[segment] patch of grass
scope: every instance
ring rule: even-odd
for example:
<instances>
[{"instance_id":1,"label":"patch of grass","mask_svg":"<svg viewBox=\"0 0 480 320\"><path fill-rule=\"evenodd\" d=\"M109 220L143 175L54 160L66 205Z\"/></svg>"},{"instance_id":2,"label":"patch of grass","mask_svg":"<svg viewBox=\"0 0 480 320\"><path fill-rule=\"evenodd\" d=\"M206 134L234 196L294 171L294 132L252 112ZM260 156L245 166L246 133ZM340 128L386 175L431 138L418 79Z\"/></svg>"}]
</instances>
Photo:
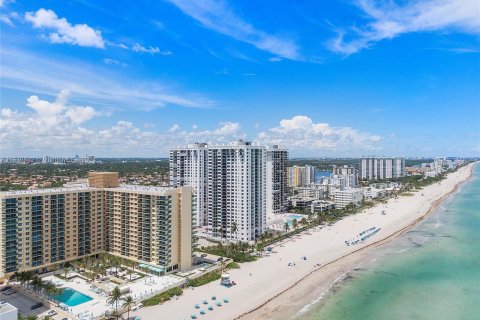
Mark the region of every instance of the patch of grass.
<instances>
[{"instance_id":1,"label":"patch of grass","mask_svg":"<svg viewBox=\"0 0 480 320\"><path fill-rule=\"evenodd\" d=\"M199 277L195 279L190 280L189 284L194 287L198 287L206 284L219 279L221 278L221 276L220 272L216 271L215 271L208 273Z\"/></svg>"},{"instance_id":2,"label":"patch of grass","mask_svg":"<svg viewBox=\"0 0 480 320\"><path fill-rule=\"evenodd\" d=\"M215 246L201 247L198 251L207 253L219 256L227 257L232 259L236 262L240 262L241 263L245 262L249 262L257 260L257 257L251 254L250 255L251 246L246 243L231 243L227 245L220 244Z\"/></svg>"},{"instance_id":3,"label":"patch of grass","mask_svg":"<svg viewBox=\"0 0 480 320\"><path fill-rule=\"evenodd\" d=\"M144 306L152 306L164 303L164 302L169 300L173 297L175 296L179 296L183 294L183 290L181 288L177 287L168 290L164 292L145 300L142 302Z\"/></svg>"},{"instance_id":4,"label":"patch of grass","mask_svg":"<svg viewBox=\"0 0 480 320\"><path fill-rule=\"evenodd\" d=\"M231 262L227 264L226 267L228 269L240 269L240 265L236 262Z\"/></svg>"}]
</instances>

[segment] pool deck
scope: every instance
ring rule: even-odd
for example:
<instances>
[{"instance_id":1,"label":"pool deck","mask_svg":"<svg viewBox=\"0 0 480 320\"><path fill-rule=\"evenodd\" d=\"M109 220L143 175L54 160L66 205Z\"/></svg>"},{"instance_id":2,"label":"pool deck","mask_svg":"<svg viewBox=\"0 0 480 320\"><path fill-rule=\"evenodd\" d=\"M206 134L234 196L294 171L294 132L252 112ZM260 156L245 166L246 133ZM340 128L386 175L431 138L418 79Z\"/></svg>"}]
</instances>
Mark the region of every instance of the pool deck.
<instances>
[{"instance_id":1,"label":"pool deck","mask_svg":"<svg viewBox=\"0 0 480 320\"><path fill-rule=\"evenodd\" d=\"M72 307L68 307L68 312L74 316L80 318L91 318L104 315L106 311L116 309L113 305L107 303L108 297L107 293L98 293L93 291L91 284L79 277L75 277L65 281L52 275L41 279L56 283L64 288L69 288L92 298L91 300ZM181 283L185 280L179 276L169 275L161 277L150 275L145 277L121 286L130 288L130 293L124 295L130 295L139 302L149 296L161 291L165 288ZM103 283L103 285L112 288L116 286L114 283L109 284ZM120 301L119 310L121 305Z\"/></svg>"},{"instance_id":2,"label":"pool deck","mask_svg":"<svg viewBox=\"0 0 480 320\"><path fill-rule=\"evenodd\" d=\"M291 227L292 223L292 220L296 218L298 223L302 218L306 218L309 216L295 213L283 213L281 214L273 214L267 217L267 227L268 229L272 229L278 231L284 231L284 226L285 222L288 222Z\"/></svg>"}]
</instances>

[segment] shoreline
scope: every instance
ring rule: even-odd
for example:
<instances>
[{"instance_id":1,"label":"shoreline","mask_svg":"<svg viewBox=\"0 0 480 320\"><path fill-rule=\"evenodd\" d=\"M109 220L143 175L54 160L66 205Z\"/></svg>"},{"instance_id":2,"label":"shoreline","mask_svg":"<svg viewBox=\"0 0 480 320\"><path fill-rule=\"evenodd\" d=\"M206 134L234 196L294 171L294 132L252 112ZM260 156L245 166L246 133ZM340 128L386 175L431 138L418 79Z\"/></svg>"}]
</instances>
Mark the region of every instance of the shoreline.
<instances>
[{"instance_id":1,"label":"shoreline","mask_svg":"<svg viewBox=\"0 0 480 320\"><path fill-rule=\"evenodd\" d=\"M280 313L280 306L288 305L291 299L297 295L301 295L301 292L296 292L289 297L285 297L294 290L301 291L307 291L303 288L299 287L315 276L329 268L334 268L343 263L347 265L340 268L341 271L332 273L326 272L317 278L322 278L323 282L327 282L328 286L315 301L304 305L308 306L322 299L324 295L329 293L334 285L340 281L340 278L348 272L353 270L357 265L365 260L373 249L383 246L400 237L416 226L437 210L440 205L452 195L457 192L460 187L471 179L473 175L473 171L477 163L470 165L468 176L465 179L456 183L452 190L438 199L432 202L427 212L418 217L406 226L400 229L384 238L362 247L355 250L325 264L307 274L287 288L277 294L256 307L234 318L234 320L255 319L279 319ZM295 313L291 306L289 310L282 309L282 319L296 317L305 307L299 310L295 309ZM311 282L306 286L312 287Z\"/></svg>"},{"instance_id":2,"label":"shoreline","mask_svg":"<svg viewBox=\"0 0 480 320\"><path fill-rule=\"evenodd\" d=\"M330 225L312 228L276 244L271 254L253 262L241 264L241 269L230 270L230 276L238 285L228 288L224 287L215 281L200 287L185 290L181 296L157 306L143 308L131 314L148 320L155 319L160 315L168 315L169 319L187 319L193 313L199 312L194 306L214 295L218 297L227 297L231 302L206 313L209 320L240 319L288 319L293 317L302 309L326 292L346 274L364 260L373 249L391 241L409 230L424 219L442 203L444 199L456 191L462 183L469 180L477 163L473 163L461 168L455 172L451 173L443 180L415 192L413 196L401 196L397 198L390 198L387 202L346 217ZM355 246L346 246L344 241L374 226L382 229L380 233Z\"/></svg>"}]
</instances>

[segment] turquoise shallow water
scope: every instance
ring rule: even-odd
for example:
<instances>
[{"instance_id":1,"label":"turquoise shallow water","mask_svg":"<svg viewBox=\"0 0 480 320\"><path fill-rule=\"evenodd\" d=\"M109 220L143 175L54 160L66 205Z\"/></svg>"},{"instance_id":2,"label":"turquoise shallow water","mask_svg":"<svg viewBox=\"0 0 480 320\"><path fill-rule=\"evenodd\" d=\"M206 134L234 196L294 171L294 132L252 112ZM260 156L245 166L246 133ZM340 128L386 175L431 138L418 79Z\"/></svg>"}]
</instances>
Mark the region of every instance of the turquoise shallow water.
<instances>
[{"instance_id":1,"label":"turquoise shallow water","mask_svg":"<svg viewBox=\"0 0 480 320\"><path fill-rule=\"evenodd\" d=\"M386 319L390 320L401 319L480 319L480 166L476 165L472 179L461 187L460 191L445 201L437 211L409 232L374 252L367 262L363 263L357 271L352 271L347 280L343 282L318 303L314 305L304 314L298 318L303 320L354 319Z\"/></svg>"}]
</instances>

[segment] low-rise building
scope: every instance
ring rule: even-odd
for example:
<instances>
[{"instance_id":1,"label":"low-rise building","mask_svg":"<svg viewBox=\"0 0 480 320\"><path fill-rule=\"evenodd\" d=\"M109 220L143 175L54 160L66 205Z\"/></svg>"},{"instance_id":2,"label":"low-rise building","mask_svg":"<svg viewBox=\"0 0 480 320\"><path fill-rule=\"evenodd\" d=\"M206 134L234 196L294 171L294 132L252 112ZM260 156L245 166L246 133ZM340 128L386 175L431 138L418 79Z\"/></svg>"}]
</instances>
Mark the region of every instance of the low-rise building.
<instances>
[{"instance_id":1,"label":"low-rise building","mask_svg":"<svg viewBox=\"0 0 480 320\"><path fill-rule=\"evenodd\" d=\"M341 209L346 207L347 205L352 203L356 206L360 205L363 199L363 189L359 188L354 188L350 189L340 190L335 191L334 196L334 200L336 207L337 208Z\"/></svg>"},{"instance_id":2,"label":"low-rise building","mask_svg":"<svg viewBox=\"0 0 480 320\"><path fill-rule=\"evenodd\" d=\"M18 309L9 303L8 303L4 301L0 301L0 319L3 320L17 320L18 318Z\"/></svg>"},{"instance_id":3,"label":"low-rise building","mask_svg":"<svg viewBox=\"0 0 480 320\"><path fill-rule=\"evenodd\" d=\"M332 201L320 200L316 200L312 202L311 207L311 213L314 214L318 212L330 211L331 210L335 209L335 203Z\"/></svg>"},{"instance_id":4,"label":"low-rise building","mask_svg":"<svg viewBox=\"0 0 480 320\"><path fill-rule=\"evenodd\" d=\"M364 197L369 199L373 199L381 197L384 197L386 194L386 189L380 189L372 187L363 187L362 190L363 188Z\"/></svg>"},{"instance_id":5,"label":"low-rise building","mask_svg":"<svg viewBox=\"0 0 480 320\"><path fill-rule=\"evenodd\" d=\"M288 201L290 210L291 209L293 208L304 209L310 209L310 208L312 204L316 199L310 197L296 196L292 196L294 197L289 197Z\"/></svg>"},{"instance_id":6,"label":"low-rise building","mask_svg":"<svg viewBox=\"0 0 480 320\"><path fill-rule=\"evenodd\" d=\"M303 197L313 198L319 200L324 198L325 192L326 189L324 185L318 184L312 184L309 186L296 188L294 189L297 193L299 195Z\"/></svg>"}]
</instances>

